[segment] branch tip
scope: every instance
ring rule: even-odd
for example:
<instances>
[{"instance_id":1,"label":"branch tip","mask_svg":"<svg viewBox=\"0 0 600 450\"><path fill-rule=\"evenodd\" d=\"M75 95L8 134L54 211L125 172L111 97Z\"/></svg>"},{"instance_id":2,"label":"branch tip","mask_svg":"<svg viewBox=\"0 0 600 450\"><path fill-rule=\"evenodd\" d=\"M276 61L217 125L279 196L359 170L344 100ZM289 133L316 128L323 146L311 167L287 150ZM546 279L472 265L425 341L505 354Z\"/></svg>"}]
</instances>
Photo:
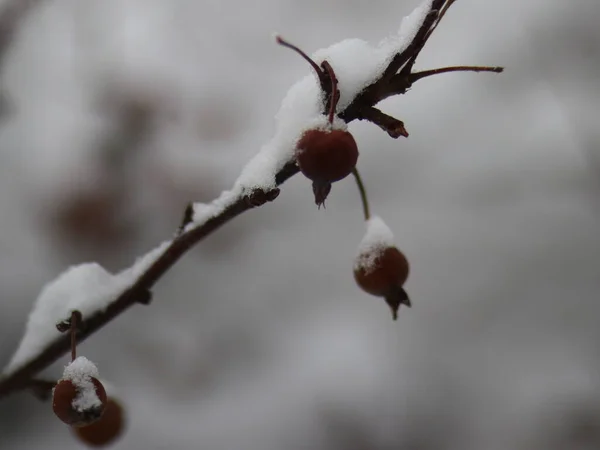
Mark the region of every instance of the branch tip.
<instances>
[{"instance_id":1,"label":"branch tip","mask_svg":"<svg viewBox=\"0 0 600 450\"><path fill-rule=\"evenodd\" d=\"M315 61L311 58L303 51L298 47L283 39L280 35L276 35L275 38L276 42L280 45L290 49L297 53L310 64L318 76L322 86L326 83L325 74L324 72Z\"/></svg>"},{"instance_id":2,"label":"branch tip","mask_svg":"<svg viewBox=\"0 0 600 450\"><path fill-rule=\"evenodd\" d=\"M440 68L427 70L418 72L414 72L407 76L409 85L423 78L435 75L444 73L457 72L484 72L501 73L504 71L504 67L494 66L451 66Z\"/></svg>"},{"instance_id":3,"label":"branch tip","mask_svg":"<svg viewBox=\"0 0 600 450\"><path fill-rule=\"evenodd\" d=\"M410 136L405 127L404 122L384 113L375 107L371 107L365 109L362 113L361 119L367 120L380 127L383 131L387 132L389 136L395 139L399 138L401 136L406 137Z\"/></svg>"}]
</instances>

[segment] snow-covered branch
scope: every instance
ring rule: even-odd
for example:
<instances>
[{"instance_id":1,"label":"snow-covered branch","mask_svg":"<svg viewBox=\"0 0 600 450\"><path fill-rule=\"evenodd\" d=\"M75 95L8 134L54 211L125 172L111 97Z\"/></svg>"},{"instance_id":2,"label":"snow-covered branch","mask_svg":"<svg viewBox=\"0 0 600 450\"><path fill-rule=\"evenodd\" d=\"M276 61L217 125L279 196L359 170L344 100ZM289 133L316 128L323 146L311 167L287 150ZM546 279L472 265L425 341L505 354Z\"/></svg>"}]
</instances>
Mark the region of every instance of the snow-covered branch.
<instances>
[{"instance_id":1,"label":"snow-covered branch","mask_svg":"<svg viewBox=\"0 0 600 450\"><path fill-rule=\"evenodd\" d=\"M404 92L416 81L434 73L426 72L412 72L414 61L453 0L427 0L409 16L403 19L399 32L374 46L360 39L348 39L316 52L309 58L316 72L301 79L289 90L276 117L276 130L273 137L246 166L231 188L209 204L191 204L185 211L183 223L176 235L136 261L132 266L117 274L111 274L96 264L87 264L71 268L45 287L34 305L21 343L0 379L0 398L18 389L40 388L35 376L71 349L71 339L57 330L56 325L69 317L73 310L81 311L83 318L76 332L77 341L82 341L135 304L149 304L153 286L188 250L220 227L244 212L274 200L279 194L279 186L300 171L296 151L299 140L309 130L322 130L326 127L344 132L347 123L357 119L371 121L395 138L408 135L403 123L373 107L383 99ZM496 70L459 66L465 70Z\"/></svg>"}]
</instances>

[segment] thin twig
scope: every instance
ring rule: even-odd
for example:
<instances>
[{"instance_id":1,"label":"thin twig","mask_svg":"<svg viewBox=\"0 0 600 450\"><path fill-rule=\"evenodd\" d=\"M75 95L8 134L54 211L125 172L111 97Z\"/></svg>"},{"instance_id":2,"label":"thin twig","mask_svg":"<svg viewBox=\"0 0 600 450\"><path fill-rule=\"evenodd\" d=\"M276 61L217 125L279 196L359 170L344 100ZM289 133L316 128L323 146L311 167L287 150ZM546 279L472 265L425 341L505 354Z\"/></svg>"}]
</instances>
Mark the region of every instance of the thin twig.
<instances>
[{"instance_id":1,"label":"thin twig","mask_svg":"<svg viewBox=\"0 0 600 450\"><path fill-rule=\"evenodd\" d=\"M319 67L319 65L303 51L298 47L290 43L282 38L281 36L277 35L275 38L277 43L296 52L297 53L310 64L318 76L321 87L324 92L328 92L329 86L329 81L326 72Z\"/></svg>"},{"instance_id":2,"label":"thin twig","mask_svg":"<svg viewBox=\"0 0 600 450\"><path fill-rule=\"evenodd\" d=\"M499 73L503 72L504 68L496 66L491 67L487 66L449 66L451 67L446 67L411 73L408 77L411 84L423 78L439 74L453 72L488 72Z\"/></svg>"}]
</instances>

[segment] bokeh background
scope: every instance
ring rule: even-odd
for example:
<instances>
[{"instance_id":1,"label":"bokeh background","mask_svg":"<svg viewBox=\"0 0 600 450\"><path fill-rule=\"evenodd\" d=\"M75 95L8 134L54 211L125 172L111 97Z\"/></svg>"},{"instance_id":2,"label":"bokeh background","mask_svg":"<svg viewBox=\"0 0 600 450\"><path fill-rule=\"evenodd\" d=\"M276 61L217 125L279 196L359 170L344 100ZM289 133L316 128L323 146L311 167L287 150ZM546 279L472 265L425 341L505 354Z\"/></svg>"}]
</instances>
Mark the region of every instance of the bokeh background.
<instances>
[{"instance_id":1,"label":"bokeh background","mask_svg":"<svg viewBox=\"0 0 600 450\"><path fill-rule=\"evenodd\" d=\"M385 219L413 265L407 288L415 304L394 323L384 302L361 292L352 281L352 260L364 230L358 194L351 178L335 185L325 211L315 209L309 182L299 176L286 183L276 202L245 214L196 247L157 286L151 307L137 306L81 345L80 351L96 363L127 405L129 430L114 449L295 450L600 449L600 129L598 119L600 100L600 5L597 0L460 0L453 6L417 62L420 69L459 64L504 65L505 74L448 74L418 82L406 96L385 100L382 109L404 120L411 138L394 141L372 124L352 123L361 153L359 164L374 211ZM415 0L41 0L22 18L0 67L0 366L7 362L20 339L29 309L41 288L71 264L95 260L115 272L174 233L188 200L208 201L232 184L242 167L273 133L273 117L289 85L310 71L305 61L271 41L275 30L309 52L351 36L376 42L397 30L401 19L419 3ZM81 448L47 405L22 392L0 402L0 449ZM63 360L44 374L59 377Z\"/></svg>"}]
</instances>

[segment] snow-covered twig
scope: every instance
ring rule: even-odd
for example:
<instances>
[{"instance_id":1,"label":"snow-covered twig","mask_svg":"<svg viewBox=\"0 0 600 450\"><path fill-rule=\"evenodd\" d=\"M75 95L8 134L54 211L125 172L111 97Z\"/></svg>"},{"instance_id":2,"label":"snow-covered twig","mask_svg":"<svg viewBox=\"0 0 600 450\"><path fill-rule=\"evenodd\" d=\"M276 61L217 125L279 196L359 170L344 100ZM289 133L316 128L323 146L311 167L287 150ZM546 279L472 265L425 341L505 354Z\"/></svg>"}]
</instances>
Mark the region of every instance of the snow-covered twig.
<instances>
[{"instance_id":1,"label":"snow-covered twig","mask_svg":"<svg viewBox=\"0 0 600 450\"><path fill-rule=\"evenodd\" d=\"M274 138L250 161L232 188L208 205L193 204L186 209L182 225L176 236L137 261L132 267L116 275L110 274L96 264L84 265L71 269L45 288L31 314L23 341L0 379L0 398L19 389L39 389L40 383L36 378L37 374L70 350L72 344L68 335L56 335L55 324L67 318L73 309L81 310L84 320L78 325L77 340L82 341L135 304L149 304L152 287L188 250L222 226L244 212L274 200L279 195L279 186L298 172L294 150L299 136L309 127L319 126L323 121L323 105L327 103L328 92L324 92L318 78L313 75L304 78L294 85L284 100L277 117L277 131ZM402 122L374 108L384 98L405 92L414 80L410 68L443 14L454 0L427 0L403 21L399 34L383 41L376 48L359 39L349 39L317 52L313 57L323 67L332 66L339 80L340 93L335 127L358 119L370 121L383 128L394 138L408 135Z\"/></svg>"}]
</instances>

